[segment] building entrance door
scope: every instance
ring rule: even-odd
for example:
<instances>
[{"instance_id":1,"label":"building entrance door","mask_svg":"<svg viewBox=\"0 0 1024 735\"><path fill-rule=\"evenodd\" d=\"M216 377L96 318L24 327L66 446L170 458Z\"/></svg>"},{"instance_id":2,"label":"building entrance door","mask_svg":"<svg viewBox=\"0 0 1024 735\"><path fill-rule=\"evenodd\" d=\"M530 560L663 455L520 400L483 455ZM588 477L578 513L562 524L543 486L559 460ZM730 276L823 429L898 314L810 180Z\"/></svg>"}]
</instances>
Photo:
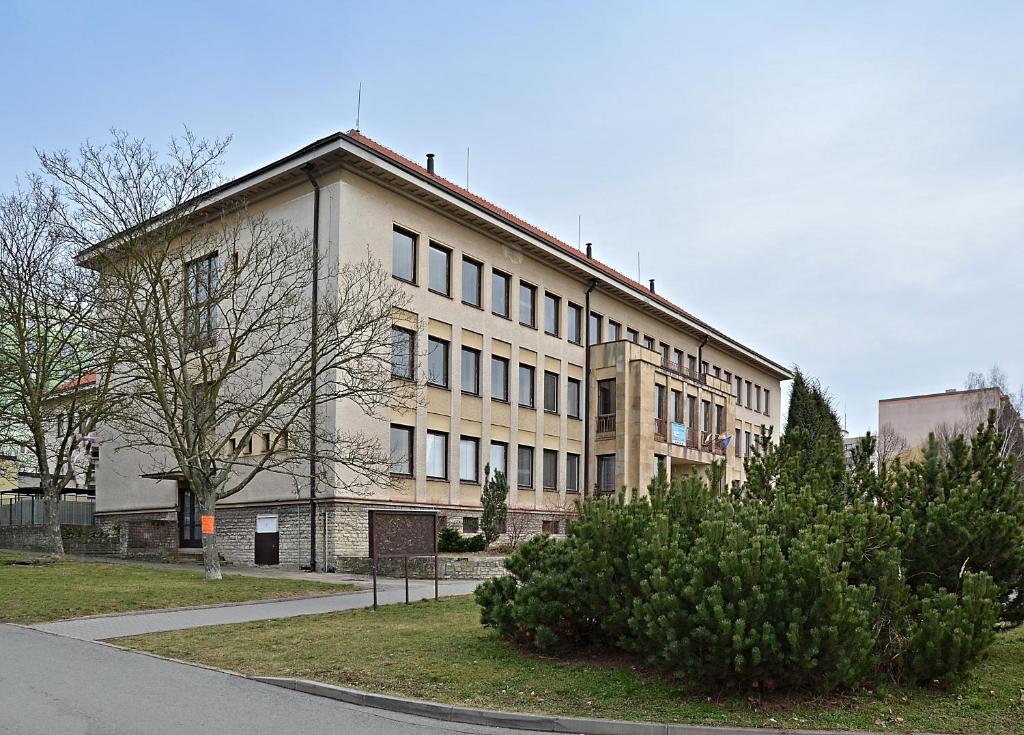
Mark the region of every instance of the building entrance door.
<instances>
[{"instance_id":1,"label":"building entrance door","mask_svg":"<svg viewBox=\"0 0 1024 735\"><path fill-rule=\"evenodd\" d=\"M196 498L186 484L179 482L178 524L179 536L179 546L183 548L201 548L202 542L200 511Z\"/></svg>"},{"instance_id":2,"label":"building entrance door","mask_svg":"<svg viewBox=\"0 0 1024 735\"><path fill-rule=\"evenodd\" d=\"M260 565L279 565L279 546L278 515L258 515L256 521L255 548L255 564Z\"/></svg>"}]
</instances>

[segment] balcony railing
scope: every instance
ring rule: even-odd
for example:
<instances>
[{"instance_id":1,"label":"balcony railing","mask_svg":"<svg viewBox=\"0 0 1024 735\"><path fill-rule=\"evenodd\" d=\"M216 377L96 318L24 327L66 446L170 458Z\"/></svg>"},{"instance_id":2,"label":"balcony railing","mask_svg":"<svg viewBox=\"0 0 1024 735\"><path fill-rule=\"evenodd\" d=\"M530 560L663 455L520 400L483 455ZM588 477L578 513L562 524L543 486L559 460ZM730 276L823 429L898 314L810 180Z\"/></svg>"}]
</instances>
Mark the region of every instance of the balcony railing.
<instances>
[{"instance_id":1,"label":"balcony railing","mask_svg":"<svg viewBox=\"0 0 1024 735\"><path fill-rule=\"evenodd\" d=\"M688 367L682 363L665 358L663 358L662 364L664 369L695 381L704 382L703 375L696 370Z\"/></svg>"},{"instance_id":2,"label":"balcony railing","mask_svg":"<svg viewBox=\"0 0 1024 735\"><path fill-rule=\"evenodd\" d=\"M667 420L663 418L656 418L654 420L654 429L656 437L663 440L667 439Z\"/></svg>"},{"instance_id":3,"label":"balcony railing","mask_svg":"<svg viewBox=\"0 0 1024 735\"><path fill-rule=\"evenodd\" d=\"M602 415L598 415L597 420L596 433L601 434L614 433L616 429L616 414L606 414Z\"/></svg>"}]
</instances>

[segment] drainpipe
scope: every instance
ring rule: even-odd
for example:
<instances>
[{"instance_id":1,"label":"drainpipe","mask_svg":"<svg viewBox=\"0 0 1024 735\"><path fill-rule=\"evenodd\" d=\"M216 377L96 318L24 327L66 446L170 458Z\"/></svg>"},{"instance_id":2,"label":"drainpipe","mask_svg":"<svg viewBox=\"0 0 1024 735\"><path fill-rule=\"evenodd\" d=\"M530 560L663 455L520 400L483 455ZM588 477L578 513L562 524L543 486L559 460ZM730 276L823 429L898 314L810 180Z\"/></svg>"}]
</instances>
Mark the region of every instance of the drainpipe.
<instances>
[{"instance_id":1,"label":"drainpipe","mask_svg":"<svg viewBox=\"0 0 1024 735\"><path fill-rule=\"evenodd\" d=\"M317 420L317 370L318 324L319 238L320 187L316 177L316 167L311 162L302 168L313 187L314 197L313 206L312 253L312 274L311 339L310 394L309 416L310 424L309 485L310 537L310 572L317 571L317 557L316 550L317 536L316 511L317 473L317 442L316 438Z\"/></svg>"},{"instance_id":2,"label":"drainpipe","mask_svg":"<svg viewBox=\"0 0 1024 735\"><path fill-rule=\"evenodd\" d=\"M584 492L582 496L586 497L593 494L590 482L590 442L591 426L590 413L591 361L589 349L591 344L590 335L591 295L597 284L597 279L593 278L585 294L585 385L584 448ZM589 257L591 249L591 244L587 243L587 252Z\"/></svg>"}]
</instances>

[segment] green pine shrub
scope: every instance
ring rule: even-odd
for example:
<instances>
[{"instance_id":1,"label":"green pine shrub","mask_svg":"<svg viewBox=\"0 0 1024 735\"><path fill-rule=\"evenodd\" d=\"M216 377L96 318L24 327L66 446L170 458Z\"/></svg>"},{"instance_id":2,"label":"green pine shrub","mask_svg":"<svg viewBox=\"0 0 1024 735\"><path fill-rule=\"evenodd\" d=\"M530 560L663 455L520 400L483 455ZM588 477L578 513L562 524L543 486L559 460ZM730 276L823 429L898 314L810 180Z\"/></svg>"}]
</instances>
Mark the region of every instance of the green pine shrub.
<instances>
[{"instance_id":1,"label":"green pine shrub","mask_svg":"<svg viewBox=\"0 0 1024 735\"><path fill-rule=\"evenodd\" d=\"M487 545L483 535L479 534L467 537L462 535L458 530L450 527L443 527L438 534L438 552L451 552L455 553L484 551Z\"/></svg>"}]
</instances>

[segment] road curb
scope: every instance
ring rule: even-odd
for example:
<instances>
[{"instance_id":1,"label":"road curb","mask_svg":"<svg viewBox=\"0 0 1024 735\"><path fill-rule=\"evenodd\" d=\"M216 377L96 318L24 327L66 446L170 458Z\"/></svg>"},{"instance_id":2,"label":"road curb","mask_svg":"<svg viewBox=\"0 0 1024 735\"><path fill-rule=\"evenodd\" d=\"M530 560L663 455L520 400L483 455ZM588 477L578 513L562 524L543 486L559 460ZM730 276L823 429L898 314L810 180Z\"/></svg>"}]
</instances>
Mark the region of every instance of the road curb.
<instances>
[{"instance_id":1,"label":"road curb","mask_svg":"<svg viewBox=\"0 0 1024 735\"><path fill-rule=\"evenodd\" d=\"M718 726L687 725L556 716L552 715L509 712L459 706L372 693L308 680L283 677L250 676L250 680L360 706L457 723L521 730L560 733L581 733L587 735L881 735L865 731L835 731L776 729Z\"/></svg>"}]
</instances>

